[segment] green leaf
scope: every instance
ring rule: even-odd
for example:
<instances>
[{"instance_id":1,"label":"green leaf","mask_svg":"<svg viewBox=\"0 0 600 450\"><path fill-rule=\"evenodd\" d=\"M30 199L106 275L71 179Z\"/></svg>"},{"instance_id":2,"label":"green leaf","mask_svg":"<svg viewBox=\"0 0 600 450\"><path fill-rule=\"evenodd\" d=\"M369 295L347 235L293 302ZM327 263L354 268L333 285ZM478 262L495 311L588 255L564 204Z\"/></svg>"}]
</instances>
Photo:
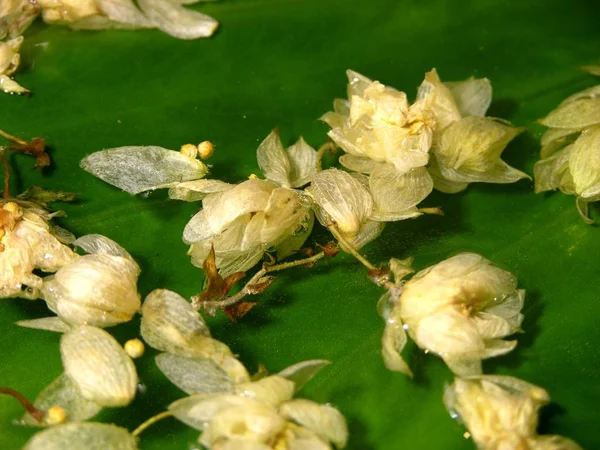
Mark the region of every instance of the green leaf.
<instances>
[{"instance_id":1,"label":"green leaf","mask_svg":"<svg viewBox=\"0 0 600 450\"><path fill-rule=\"evenodd\" d=\"M286 148L302 136L313 149L325 143L328 126L316 120L331 109L334 98L344 98L349 68L414 96L425 72L435 66L444 82L487 77L494 88L489 114L529 129L509 144L502 158L513 167L532 175L543 128L536 123L568 96L599 82L578 67L595 63L600 56L599 4L591 1L569 2L558 0L447 2L328 0L229 0L190 7L216 18L221 25L214 38L182 42L157 30L78 32L37 23L26 32L21 67L14 78L33 92L30 98L0 94L0 128L26 139L45 138L55 167L49 172L32 171L29 158L12 154L12 192L20 192L32 185L80 194L80 203L59 205L69 215L59 223L77 235L101 233L121 244L141 265L139 290L143 297L156 288L172 289L187 298L202 291L202 272L191 264L181 237L185 225L201 205L167 199L166 190L135 198L79 169L79 162L84 156L106 148L149 145L177 149L183 144L208 140L216 146L208 177L236 184L258 170L256 147L277 126ZM388 224L379 238L360 250L375 264L413 256L416 271L463 251L477 252L514 274L527 292L523 311L525 318L515 351L484 363L485 372L518 377L548 390L553 403L542 412L540 432L569 436L585 448L597 448L600 392L599 262L600 229L582 222L571 198L560 193L534 194L532 182L523 180L505 186L472 184L460 195L431 194L422 206L441 206L446 216L427 216ZM384 325L375 308L382 291L368 281L365 270L345 253L330 260L284 272L257 300L264 303L233 325L223 314L207 322L213 336L231 347L253 373L261 361L273 374L302 360L327 359L333 363L303 388L302 396L318 402L329 402L347 417L350 435L347 448L354 450L437 449L461 450L475 447L462 436L465 430L450 418L441 401L445 384L454 377L438 357L424 354L409 343L402 354L414 373L414 381L386 369L380 353ZM13 326L12 322L49 316L44 303L12 299L0 301L2 334L0 384L18 389L32 400L60 372L59 335ZM133 429L182 395L154 366L155 351L149 349L136 364L145 389L128 408L105 411L97 419ZM141 434L141 449L181 449L198 439L198 433L173 420L162 421ZM10 424L24 413L14 398L0 397L0 448L21 448L35 430ZM139 319L111 330L121 343L139 334ZM306 245L327 243L332 237L318 225ZM592 202L590 216L600 216L600 207Z\"/></svg>"}]
</instances>

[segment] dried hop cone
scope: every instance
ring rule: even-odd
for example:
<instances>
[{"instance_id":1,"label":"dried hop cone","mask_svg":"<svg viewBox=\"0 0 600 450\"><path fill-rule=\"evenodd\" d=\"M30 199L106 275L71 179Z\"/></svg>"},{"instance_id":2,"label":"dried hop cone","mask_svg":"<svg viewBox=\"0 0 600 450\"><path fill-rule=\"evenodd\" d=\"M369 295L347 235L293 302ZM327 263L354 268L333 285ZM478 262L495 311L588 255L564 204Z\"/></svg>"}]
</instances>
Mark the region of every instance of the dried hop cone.
<instances>
[{"instance_id":1,"label":"dried hop cone","mask_svg":"<svg viewBox=\"0 0 600 450\"><path fill-rule=\"evenodd\" d=\"M137 279L140 271L139 267L125 249L106 237L98 235L88 235L76 240L74 244L89 253L64 266L55 274L46 278L41 289L42 295L48 306L54 312L65 322L72 325L89 325L105 328L129 321L141 307L140 296L137 291Z\"/></svg>"},{"instance_id":2,"label":"dried hop cone","mask_svg":"<svg viewBox=\"0 0 600 450\"><path fill-rule=\"evenodd\" d=\"M523 318L521 311L524 299L524 291L517 289L517 279L510 273L493 265L490 261L477 254L462 253L419 272L403 286L402 294L395 301L395 306L384 314L387 324L383 339L383 356L388 368L410 374L410 370L399 355L406 342L407 333L419 347L441 356L454 373L463 376L481 374L481 360L507 353L516 346L517 340L507 341L502 339L518 331Z\"/></svg>"},{"instance_id":3,"label":"dried hop cone","mask_svg":"<svg viewBox=\"0 0 600 450\"><path fill-rule=\"evenodd\" d=\"M70 248L60 242L52 233L46 219L38 214L20 206L13 202L8 202L1 205L0 210L0 298L13 297L22 297L32 299L38 298L39 290L42 286L42 278L34 274L34 270L38 269L44 272L54 272L63 266L79 258Z\"/></svg>"},{"instance_id":4,"label":"dried hop cone","mask_svg":"<svg viewBox=\"0 0 600 450\"><path fill-rule=\"evenodd\" d=\"M593 222L588 216L588 203L600 200L600 84L569 97L540 122L549 128L542 137L541 160L534 165L535 185L536 193L559 189L563 193L576 196L576 205L583 219L589 223Z\"/></svg>"},{"instance_id":5,"label":"dried hop cone","mask_svg":"<svg viewBox=\"0 0 600 450\"><path fill-rule=\"evenodd\" d=\"M460 419L468 429L478 449L500 450L505 449L543 450L582 450L575 442L560 436L537 434L538 410L550 401L548 393L543 389L516 378L508 376L481 375L465 378L456 378L453 384L446 388L444 395L444 402L452 417Z\"/></svg>"}]
</instances>

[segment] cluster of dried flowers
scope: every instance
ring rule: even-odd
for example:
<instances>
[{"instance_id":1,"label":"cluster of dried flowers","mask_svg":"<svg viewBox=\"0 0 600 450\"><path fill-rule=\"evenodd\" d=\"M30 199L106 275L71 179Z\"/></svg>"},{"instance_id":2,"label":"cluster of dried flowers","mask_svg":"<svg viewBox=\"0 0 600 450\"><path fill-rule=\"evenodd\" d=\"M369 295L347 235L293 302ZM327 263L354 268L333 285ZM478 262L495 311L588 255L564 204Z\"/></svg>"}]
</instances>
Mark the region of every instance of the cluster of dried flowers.
<instances>
[{"instance_id":1,"label":"cluster of dried flowers","mask_svg":"<svg viewBox=\"0 0 600 450\"><path fill-rule=\"evenodd\" d=\"M140 334L147 344L162 352L155 358L159 369L175 384L191 396L175 402L169 408L170 414L202 432L199 442L209 449L273 448L306 449L331 449L330 442L342 449L348 439L345 419L334 407L291 397L320 369L330 362L321 360L306 361L283 370L279 374L252 380L247 370L226 345L210 336L210 331L200 315L189 302L174 292L160 289L149 293L142 306L137 289L138 266L130 255L116 243L101 235L88 235L74 241L73 245L85 250L88 254L80 256L52 235L46 220L13 202L3 204L3 217L8 228L2 240L3 249L0 256L13 259L4 263L6 267L18 269L20 273L4 273L3 297L24 296L29 299L42 298L58 316L18 322L18 325L63 333L59 349L65 371L41 392L22 419L23 424L52 427L35 435L26 445L25 449L96 448L109 449L137 449L136 434L112 425L86 422L106 407L125 407L133 401L138 387L138 376L132 358L141 356L145 347L139 339L129 340L123 348L104 328L130 321L137 312L142 315ZM33 275L33 269L56 273L42 278Z\"/></svg>"},{"instance_id":2,"label":"cluster of dried flowers","mask_svg":"<svg viewBox=\"0 0 600 450\"><path fill-rule=\"evenodd\" d=\"M593 223L588 214L588 203L600 200L600 84L572 95L567 98L554 110L539 122L549 128L542 137L541 160L534 165L535 187L536 193L559 189L563 193L576 196L576 206L583 219L588 223ZM590 66L585 70L600 76L600 70L595 66Z\"/></svg>"},{"instance_id":3,"label":"cluster of dried flowers","mask_svg":"<svg viewBox=\"0 0 600 450\"><path fill-rule=\"evenodd\" d=\"M413 376L401 353L410 336L418 347L441 357L456 377L443 399L452 416L463 421L478 448L579 449L578 444L559 436L539 436L536 431L538 409L550 400L545 390L515 378L482 374L481 360L509 353L518 341L504 339L520 331L525 292L517 287L516 277L477 254L461 253L419 272L406 281L413 261L391 258L388 269L377 269L357 251L380 235L386 223L441 211L418 206L435 189L447 193L461 192L472 182L511 183L529 176L508 165L499 157L509 141L522 131L503 120L484 117L491 101L491 86L487 78L442 84L435 70L427 73L412 105L405 94L349 70L348 100L335 100L334 111L324 115L332 142L316 150L302 139L285 149L276 130L259 145L256 157L264 178L253 175L237 184L205 178L209 169L203 161L213 154L212 143L186 144L178 151L152 146L119 147L95 152L82 160L81 168L133 195L166 187L170 198L189 202L202 201L202 209L191 218L182 233L193 264L205 270L205 289L190 302L174 292L157 288L141 303L136 284L140 268L124 248L102 235L88 235L77 239L48 223L52 216L40 203L8 198L0 204L1 271L0 297L41 298L57 316L19 322L21 326L63 333L60 350L65 372L42 391L23 419L25 424L50 426L27 442L26 449L57 449L69 446L109 449L136 449L138 434L157 420L171 415L201 433L197 441L209 450L284 449L294 450L344 448L349 437L345 420L337 409L293 396L329 361L305 360L272 376L262 371L252 377L226 344L213 338L198 309L214 314L219 308L233 318L241 316L256 304L242 302L245 296L262 292L272 283L270 272L312 263L337 251L337 246L323 246L321 253L286 263L280 260L299 254L317 221L332 232L341 249L355 256L369 269L369 279L386 289L377 306L386 323L381 351L387 368ZM542 155L548 157L536 165L536 191L558 188L578 196L578 206L600 199L594 154L600 147L600 106L597 86L569 98L542 122L551 128L543 139ZM139 381L133 359L144 354L144 344L136 338L122 346L104 329L130 320L141 313L140 335L146 344L161 352L155 359L159 370L187 395L132 432L112 425L89 422L102 408L127 406L134 399ZM78 3L61 2L60 21L75 27L124 26L110 14L123 13L133 25L141 13L130 1L94 1ZM321 168L322 153L337 145L344 151L339 161L347 170ZM229 295L233 286L266 257L270 259L235 295ZM50 8L42 11L45 19L53 21L57 12ZM148 6L158 2L138 1L138 5L149 18ZM74 252L72 246L87 252L84 256ZM91 13L83 14L84 3Z\"/></svg>"},{"instance_id":4,"label":"cluster of dried flowers","mask_svg":"<svg viewBox=\"0 0 600 450\"><path fill-rule=\"evenodd\" d=\"M20 48L23 42L23 33L39 14L46 23L54 25L64 25L76 30L87 29L95 30L106 29L119 29L128 30L157 28L178 39L193 39L210 37L218 27L218 22L211 17L182 6L200 2L201 0L118 0L3 0L0 4L0 90L9 93L23 94L30 92L10 77L17 69L20 61Z\"/></svg>"},{"instance_id":5,"label":"cluster of dried flowers","mask_svg":"<svg viewBox=\"0 0 600 450\"><path fill-rule=\"evenodd\" d=\"M388 369L412 376L410 368L400 355L407 341L407 334L422 349L440 356L456 376L453 384L445 389L444 402L452 417L462 421L479 449L505 449L513 448L537 450L580 450L576 443L560 436L537 435L538 409L551 400L545 390L513 377L505 376L482 375L481 360L505 354L516 348L517 340L507 341L502 339L520 331L525 291L517 289L517 279L510 273L493 265L479 254L462 253L421 271L404 283L403 278L412 272L409 261L390 260L390 270L394 280L386 285L387 291L379 300L379 310L386 322L382 343L382 355Z\"/></svg>"}]
</instances>

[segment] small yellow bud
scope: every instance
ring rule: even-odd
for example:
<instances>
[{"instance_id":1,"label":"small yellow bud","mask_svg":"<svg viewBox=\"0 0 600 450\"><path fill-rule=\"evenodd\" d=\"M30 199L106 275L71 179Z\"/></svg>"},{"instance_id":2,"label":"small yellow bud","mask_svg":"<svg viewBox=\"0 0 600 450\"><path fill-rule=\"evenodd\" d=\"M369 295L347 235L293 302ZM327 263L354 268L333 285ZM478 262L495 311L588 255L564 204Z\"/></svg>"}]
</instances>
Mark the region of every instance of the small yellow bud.
<instances>
[{"instance_id":1,"label":"small yellow bud","mask_svg":"<svg viewBox=\"0 0 600 450\"><path fill-rule=\"evenodd\" d=\"M247 178L251 180L255 179L258 179L259 178L256 174L252 174Z\"/></svg>"},{"instance_id":2,"label":"small yellow bud","mask_svg":"<svg viewBox=\"0 0 600 450\"><path fill-rule=\"evenodd\" d=\"M204 141L197 145L198 156L199 154L200 159L204 160L209 158L213 155L214 151L214 145L209 141Z\"/></svg>"},{"instance_id":3,"label":"small yellow bud","mask_svg":"<svg viewBox=\"0 0 600 450\"><path fill-rule=\"evenodd\" d=\"M61 406L56 405L48 409L46 415L46 423L49 425L55 425L64 423L66 421L68 414L66 409Z\"/></svg>"},{"instance_id":4,"label":"small yellow bud","mask_svg":"<svg viewBox=\"0 0 600 450\"><path fill-rule=\"evenodd\" d=\"M180 153L190 158L194 159L197 157L198 153L198 147L192 144L184 144L180 149Z\"/></svg>"},{"instance_id":5,"label":"small yellow bud","mask_svg":"<svg viewBox=\"0 0 600 450\"><path fill-rule=\"evenodd\" d=\"M132 339L127 341L124 346L124 350L131 358L135 359L140 357L144 354L145 348L144 344L141 340L136 338L137 339Z\"/></svg>"}]
</instances>

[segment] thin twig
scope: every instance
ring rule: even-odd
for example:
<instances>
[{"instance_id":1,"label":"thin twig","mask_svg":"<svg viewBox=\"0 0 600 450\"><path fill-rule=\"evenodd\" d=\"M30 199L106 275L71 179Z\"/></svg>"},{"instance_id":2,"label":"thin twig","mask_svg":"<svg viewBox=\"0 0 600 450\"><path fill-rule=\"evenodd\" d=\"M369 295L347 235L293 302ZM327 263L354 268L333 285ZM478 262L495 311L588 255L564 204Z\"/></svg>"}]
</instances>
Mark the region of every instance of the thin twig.
<instances>
[{"instance_id":1,"label":"thin twig","mask_svg":"<svg viewBox=\"0 0 600 450\"><path fill-rule=\"evenodd\" d=\"M164 411L150 418L137 427L132 433L132 436L137 437L146 429L162 419L172 416L172 413L169 411Z\"/></svg>"},{"instance_id":2,"label":"thin twig","mask_svg":"<svg viewBox=\"0 0 600 450\"><path fill-rule=\"evenodd\" d=\"M28 400L20 393L15 390L10 388L0 387L0 394L4 394L9 395L13 397L18 400L31 416L40 423L42 423L45 413L45 411L37 408Z\"/></svg>"},{"instance_id":3,"label":"thin twig","mask_svg":"<svg viewBox=\"0 0 600 450\"><path fill-rule=\"evenodd\" d=\"M207 302L200 302L198 296L192 296L192 305L197 309L203 308L209 315L214 315L217 310L231 306L239 302L245 297L256 293L254 286L258 284L260 279L269 273L275 272L295 267L307 265L314 263L326 256L324 252L320 252L311 257L270 266L264 265L262 269L257 272L244 286L239 292L231 296L219 300L215 300Z\"/></svg>"},{"instance_id":4,"label":"thin twig","mask_svg":"<svg viewBox=\"0 0 600 450\"><path fill-rule=\"evenodd\" d=\"M4 175L4 181L3 196L5 199L11 197L10 192L10 166L9 166L5 151L3 148L0 152L0 159L3 167Z\"/></svg>"},{"instance_id":5,"label":"thin twig","mask_svg":"<svg viewBox=\"0 0 600 450\"><path fill-rule=\"evenodd\" d=\"M379 270L357 251L355 247L342 235L334 224L328 225L330 231L338 241L341 247L356 258L360 262L368 269L371 271Z\"/></svg>"},{"instance_id":6,"label":"thin twig","mask_svg":"<svg viewBox=\"0 0 600 450\"><path fill-rule=\"evenodd\" d=\"M24 140L12 135L11 134L0 129L0 136L4 137L5 139L17 144L22 145L28 145L27 141Z\"/></svg>"},{"instance_id":7,"label":"thin twig","mask_svg":"<svg viewBox=\"0 0 600 450\"><path fill-rule=\"evenodd\" d=\"M328 151L334 152L337 148L337 145L333 142L329 141L324 144L318 149L316 158L315 167L317 172L323 171L322 170L322 159L325 152Z\"/></svg>"}]
</instances>

